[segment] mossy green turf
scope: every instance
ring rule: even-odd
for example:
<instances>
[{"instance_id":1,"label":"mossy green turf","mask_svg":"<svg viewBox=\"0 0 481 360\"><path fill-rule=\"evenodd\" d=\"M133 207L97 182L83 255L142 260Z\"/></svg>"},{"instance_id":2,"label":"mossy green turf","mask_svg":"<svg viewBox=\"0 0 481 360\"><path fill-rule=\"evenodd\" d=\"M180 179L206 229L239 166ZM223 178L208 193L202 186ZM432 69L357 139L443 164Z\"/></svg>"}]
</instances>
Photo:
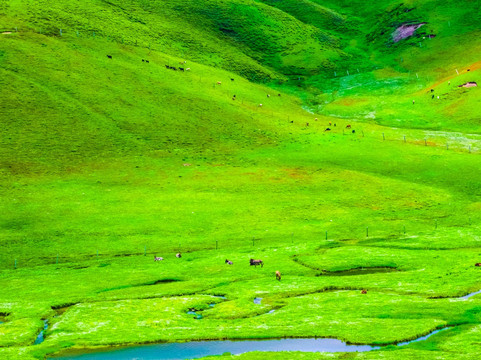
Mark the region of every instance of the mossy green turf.
<instances>
[{"instance_id":1,"label":"mossy green turf","mask_svg":"<svg viewBox=\"0 0 481 360\"><path fill-rule=\"evenodd\" d=\"M0 35L1 88L0 219L0 330L0 358L40 358L64 348L197 339L303 336L334 337L356 343L386 344L414 338L445 326L454 326L421 343L364 354L321 355L334 358L439 358L466 357L479 353L481 295L463 301L455 298L481 289L480 270L473 265L481 260L480 231L480 134L478 88L462 89L456 85L479 78L475 3L413 1L402 6L394 1L372 3L321 1L168 1L57 2L12 0L1 4L0 30L13 33ZM431 40L418 35L394 45L389 41L393 30L403 21L428 21L421 31L438 34ZM320 354L252 354L241 355L240 359L322 358ZM44 319L50 319L45 342L32 347ZM378 270L334 276L335 272L359 268L392 268L392 272ZM263 258L264 268L250 268L248 258ZM197 321L185 313L194 306L205 318ZM187 73L166 69L165 65L192 68ZM283 280L276 282L274 271L281 270ZM263 297L262 304L253 304L254 297ZM440 98L431 99L431 87ZM154 255L166 258L154 263Z\"/></svg>"}]
</instances>

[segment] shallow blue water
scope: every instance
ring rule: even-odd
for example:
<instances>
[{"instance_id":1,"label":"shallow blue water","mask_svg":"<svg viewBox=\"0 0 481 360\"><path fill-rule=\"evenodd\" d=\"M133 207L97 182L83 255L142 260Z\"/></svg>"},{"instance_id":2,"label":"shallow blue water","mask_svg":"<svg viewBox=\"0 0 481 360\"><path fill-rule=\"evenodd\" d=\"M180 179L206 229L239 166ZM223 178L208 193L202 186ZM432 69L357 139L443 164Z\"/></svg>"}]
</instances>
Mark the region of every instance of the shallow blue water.
<instances>
[{"instance_id":1,"label":"shallow blue water","mask_svg":"<svg viewBox=\"0 0 481 360\"><path fill-rule=\"evenodd\" d=\"M349 345L337 339L288 339L266 340L230 341L202 341L182 343L167 343L152 345L146 345L99 352L60 357L54 359L71 360L170 360L190 359L214 355L220 355L227 352L234 354L239 354L251 351L293 351L316 352L361 352L374 350L380 348L367 345Z\"/></svg>"},{"instance_id":2,"label":"shallow blue water","mask_svg":"<svg viewBox=\"0 0 481 360\"><path fill-rule=\"evenodd\" d=\"M40 332L35 341L34 344L35 345L41 344L44 340L44 333L46 329L47 331L48 325L48 320L44 320L44 327L42 331Z\"/></svg>"},{"instance_id":3,"label":"shallow blue water","mask_svg":"<svg viewBox=\"0 0 481 360\"><path fill-rule=\"evenodd\" d=\"M463 299L467 299L471 297L481 293L481 290L474 292L461 297L459 298Z\"/></svg>"}]
</instances>

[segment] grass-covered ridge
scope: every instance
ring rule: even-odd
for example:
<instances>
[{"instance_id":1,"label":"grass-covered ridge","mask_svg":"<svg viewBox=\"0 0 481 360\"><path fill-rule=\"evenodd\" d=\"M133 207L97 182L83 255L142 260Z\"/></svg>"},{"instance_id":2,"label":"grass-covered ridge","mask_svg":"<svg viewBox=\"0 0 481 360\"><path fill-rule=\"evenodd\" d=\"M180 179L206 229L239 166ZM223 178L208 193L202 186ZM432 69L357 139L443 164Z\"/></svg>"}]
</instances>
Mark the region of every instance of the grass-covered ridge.
<instances>
[{"instance_id":1,"label":"grass-covered ridge","mask_svg":"<svg viewBox=\"0 0 481 360\"><path fill-rule=\"evenodd\" d=\"M480 163L479 88L458 88L462 83L479 80L479 29L475 2L382 1L368 4L360 1L132 1L10 1L0 4L0 283L0 359L40 359L63 348L199 339L332 336L354 343L388 344L415 338L447 325L450 329L406 348L388 347L371 354L331 355L340 358L450 358L454 352L465 359L479 352L480 294L464 301L458 297L480 290L480 215ZM412 37L393 44L392 31L402 23L427 22ZM246 354L238 359L289 359L293 354ZM49 324L43 344L32 346L47 318ZM264 268L249 267L249 258L264 259ZM192 307L202 312L204 319L194 319L186 313ZM318 358L325 355L295 354L295 358ZM275 281L275 270L282 272L282 281ZM262 304L253 304L254 297L263 297ZM166 258L154 263L154 255Z\"/></svg>"}]
</instances>

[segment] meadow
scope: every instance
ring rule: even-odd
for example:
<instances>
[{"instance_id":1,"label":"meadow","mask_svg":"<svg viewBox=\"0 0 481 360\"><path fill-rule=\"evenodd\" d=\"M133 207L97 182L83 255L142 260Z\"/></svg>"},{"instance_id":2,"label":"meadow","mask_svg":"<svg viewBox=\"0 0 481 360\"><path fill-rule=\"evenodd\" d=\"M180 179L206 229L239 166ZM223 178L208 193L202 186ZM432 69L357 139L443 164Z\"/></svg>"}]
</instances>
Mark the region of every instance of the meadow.
<instances>
[{"instance_id":1,"label":"meadow","mask_svg":"<svg viewBox=\"0 0 481 360\"><path fill-rule=\"evenodd\" d=\"M380 9L327 1L302 1L302 6L291 1L170 1L55 2L11 1L1 7L0 100L0 359L41 359L63 351L135 344L197 340L302 337L329 337L357 344L383 345L382 349L367 353L249 353L238 356L226 354L214 359L425 358L471 358L481 350L481 295L460 298L481 289L481 261L480 174L481 136L478 88L458 88L461 83L478 80L476 15L461 23L475 3L454 12L455 2L446 2L434 12L427 1L411 1L407 5L386 1ZM385 48L390 36L385 30L407 19L429 21L426 31L441 34L432 39L413 38ZM396 348L395 344L447 328L427 340ZM451 45L457 53L470 46L471 52L455 57L443 50ZM250 258L264 260L263 268L249 266ZM43 342L33 345L48 320ZM191 308L202 314L201 320L187 313ZM166 66L190 68L182 73ZM282 281L275 279L275 270L281 271ZM368 29L379 36L370 40ZM381 14L387 23L374 20Z\"/></svg>"}]
</instances>

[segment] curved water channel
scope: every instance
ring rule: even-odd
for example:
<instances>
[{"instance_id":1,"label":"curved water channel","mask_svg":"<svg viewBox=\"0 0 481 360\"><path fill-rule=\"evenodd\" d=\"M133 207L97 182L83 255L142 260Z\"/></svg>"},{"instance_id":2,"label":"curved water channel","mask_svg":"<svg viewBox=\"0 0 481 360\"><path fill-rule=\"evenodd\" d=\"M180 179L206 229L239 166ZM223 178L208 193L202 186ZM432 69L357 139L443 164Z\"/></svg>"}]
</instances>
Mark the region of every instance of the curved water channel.
<instances>
[{"instance_id":1,"label":"curved water channel","mask_svg":"<svg viewBox=\"0 0 481 360\"><path fill-rule=\"evenodd\" d=\"M378 350L383 346L359 345L351 345L337 339L327 338L286 338L285 339L253 340L191 341L193 342L151 344L138 346L130 346L118 348L108 348L101 350L74 352L65 352L64 355L46 358L60 360L133 360L137 359L148 360L177 360L192 359L229 353L235 355L253 351L275 352L280 351L325 352L364 352ZM412 340L395 344L395 346L404 346L416 342L423 341L440 332L451 328L451 325L440 329L436 329L428 334ZM458 298L467 299L481 293L480 290ZM200 320L203 317L194 311L188 310ZM262 298L255 297L254 303L261 304ZM210 307L216 306L213 302ZM225 297L217 296L226 299Z\"/></svg>"}]
</instances>

